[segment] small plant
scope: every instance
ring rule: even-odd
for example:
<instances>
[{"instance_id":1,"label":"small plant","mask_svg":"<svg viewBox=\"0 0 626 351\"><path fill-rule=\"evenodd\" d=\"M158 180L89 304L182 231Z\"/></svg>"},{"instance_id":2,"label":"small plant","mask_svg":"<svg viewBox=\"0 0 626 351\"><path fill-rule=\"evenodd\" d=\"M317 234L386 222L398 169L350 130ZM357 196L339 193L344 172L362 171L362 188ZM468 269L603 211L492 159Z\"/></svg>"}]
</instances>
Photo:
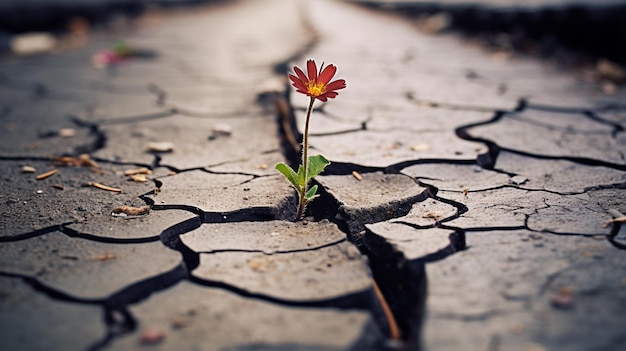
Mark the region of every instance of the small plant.
<instances>
[{"instance_id":1,"label":"small plant","mask_svg":"<svg viewBox=\"0 0 626 351\"><path fill-rule=\"evenodd\" d=\"M316 198L318 187L315 185L309 189L308 186L310 180L321 173L330 163L323 155L308 156L308 146L309 122L315 99L326 102L328 98L334 98L339 94L335 91L346 87L345 80L341 79L330 82L337 70L336 66L331 64L324 68L323 62L318 72L317 66L314 60L309 59L307 62L307 75L298 67L294 66L295 75L289 73L289 77L297 91L310 97L309 103L306 116L302 147L302 163L298 168L297 172L284 163L278 163L275 167L291 184L298 193L299 201L298 208L295 220L298 221L303 217L307 204Z\"/></svg>"}]
</instances>

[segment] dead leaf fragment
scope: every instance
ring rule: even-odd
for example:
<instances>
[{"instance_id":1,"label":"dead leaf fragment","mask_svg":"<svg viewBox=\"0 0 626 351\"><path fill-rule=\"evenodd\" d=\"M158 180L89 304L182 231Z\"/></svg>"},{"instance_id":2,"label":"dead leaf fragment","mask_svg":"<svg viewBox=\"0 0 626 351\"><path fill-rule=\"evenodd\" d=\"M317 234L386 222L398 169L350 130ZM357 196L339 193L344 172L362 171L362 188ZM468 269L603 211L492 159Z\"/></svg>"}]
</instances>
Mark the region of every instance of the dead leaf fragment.
<instances>
[{"instance_id":1,"label":"dead leaf fragment","mask_svg":"<svg viewBox=\"0 0 626 351\"><path fill-rule=\"evenodd\" d=\"M100 168L99 164L94 161L90 158L89 154L82 154L77 157L71 157L67 156L63 157L60 157L56 159L55 165L59 166L74 167L83 167L95 169Z\"/></svg>"},{"instance_id":2,"label":"dead leaf fragment","mask_svg":"<svg viewBox=\"0 0 626 351\"><path fill-rule=\"evenodd\" d=\"M110 187L96 182L90 182L85 184L88 186L91 186L99 189L114 192L119 193L123 190L122 189Z\"/></svg>"},{"instance_id":3,"label":"dead leaf fragment","mask_svg":"<svg viewBox=\"0 0 626 351\"><path fill-rule=\"evenodd\" d=\"M123 205L124 206L119 206L114 208L112 211L112 215L115 216L136 216L145 215L149 213L151 209L149 205L138 207L127 206Z\"/></svg>"},{"instance_id":4,"label":"dead leaf fragment","mask_svg":"<svg viewBox=\"0 0 626 351\"><path fill-rule=\"evenodd\" d=\"M626 80L626 70L625 70L617 64L613 62L606 59L599 59L596 65L596 69L597 73L600 78L608 80L614 83L620 83Z\"/></svg>"},{"instance_id":5,"label":"dead leaf fragment","mask_svg":"<svg viewBox=\"0 0 626 351\"><path fill-rule=\"evenodd\" d=\"M137 175L139 174L148 175L152 174L152 171L150 169L143 167L139 168L131 169L125 171L124 174L127 176Z\"/></svg>"},{"instance_id":6,"label":"dead leaf fragment","mask_svg":"<svg viewBox=\"0 0 626 351\"><path fill-rule=\"evenodd\" d=\"M59 170L55 168L47 172L40 174L36 176L36 180L42 180L47 178L57 173L58 171Z\"/></svg>"},{"instance_id":7,"label":"dead leaf fragment","mask_svg":"<svg viewBox=\"0 0 626 351\"><path fill-rule=\"evenodd\" d=\"M111 253L107 251L103 254L98 256L97 259L100 261L106 261L114 259L117 257L116 255Z\"/></svg>"},{"instance_id":8,"label":"dead leaf fragment","mask_svg":"<svg viewBox=\"0 0 626 351\"><path fill-rule=\"evenodd\" d=\"M147 178L145 174L133 174L135 175L131 175L130 178L132 180L135 182L147 182L148 179Z\"/></svg>"},{"instance_id":9,"label":"dead leaf fragment","mask_svg":"<svg viewBox=\"0 0 626 351\"><path fill-rule=\"evenodd\" d=\"M352 171L352 173L353 177L359 181L362 181L363 179L363 178L360 173L359 173L356 171Z\"/></svg>"},{"instance_id":10,"label":"dead leaf fragment","mask_svg":"<svg viewBox=\"0 0 626 351\"><path fill-rule=\"evenodd\" d=\"M605 222L603 226L606 227L614 223L626 223L626 215L623 214L619 211L615 209L610 209L606 212L614 218Z\"/></svg>"},{"instance_id":11,"label":"dead leaf fragment","mask_svg":"<svg viewBox=\"0 0 626 351\"><path fill-rule=\"evenodd\" d=\"M441 214L434 212L427 212L422 215L422 218L428 218L433 219L437 221L441 219L443 217Z\"/></svg>"},{"instance_id":12,"label":"dead leaf fragment","mask_svg":"<svg viewBox=\"0 0 626 351\"><path fill-rule=\"evenodd\" d=\"M21 167L21 172L24 173L35 173L36 171L36 169L34 167L25 165Z\"/></svg>"},{"instance_id":13,"label":"dead leaf fragment","mask_svg":"<svg viewBox=\"0 0 626 351\"><path fill-rule=\"evenodd\" d=\"M626 216L622 216L606 221L603 225L603 227L607 227L614 223L626 223Z\"/></svg>"}]
</instances>

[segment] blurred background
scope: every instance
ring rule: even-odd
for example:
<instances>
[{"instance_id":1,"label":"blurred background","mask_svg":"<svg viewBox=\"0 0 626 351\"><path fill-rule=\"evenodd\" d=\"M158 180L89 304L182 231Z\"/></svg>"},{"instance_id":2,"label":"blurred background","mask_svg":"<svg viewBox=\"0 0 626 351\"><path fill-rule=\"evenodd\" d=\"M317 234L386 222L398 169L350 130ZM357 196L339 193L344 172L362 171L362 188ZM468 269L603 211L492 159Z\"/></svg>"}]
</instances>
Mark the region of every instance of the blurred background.
<instances>
[{"instance_id":1,"label":"blurred background","mask_svg":"<svg viewBox=\"0 0 626 351\"><path fill-rule=\"evenodd\" d=\"M384 11L399 12L413 19L421 29L430 32L455 31L495 49L511 50L557 59L560 65L596 65L599 59L621 67L626 66L626 0L432 0L343 0L355 2ZM108 31L131 27L138 18L156 11L160 16L167 15L168 11L219 2L236 2L242 0L0 0L0 54L21 54L40 53L52 50L57 43L56 39L68 33L78 34L100 30Z\"/></svg>"}]
</instances>

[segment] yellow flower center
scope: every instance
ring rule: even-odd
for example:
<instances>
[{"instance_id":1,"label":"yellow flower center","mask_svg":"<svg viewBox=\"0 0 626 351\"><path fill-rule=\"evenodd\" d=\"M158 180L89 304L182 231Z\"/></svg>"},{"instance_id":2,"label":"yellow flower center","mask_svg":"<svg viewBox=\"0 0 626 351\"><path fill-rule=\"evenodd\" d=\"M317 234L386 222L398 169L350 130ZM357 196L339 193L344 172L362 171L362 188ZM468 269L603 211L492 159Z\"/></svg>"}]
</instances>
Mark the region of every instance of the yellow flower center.
<instances>
[{"instance_id":1,"label":"yellow flower center","mask_svg":"<svg viewBox=\"0 0 626 351\"><path fill-rule=\"evenodd\" d=\"M318 82L311 81L307 82L307 90L309 94L315 97L316 97L320 96L326 92L326 84L319 82Z\"/></svg>"}]
</instances>

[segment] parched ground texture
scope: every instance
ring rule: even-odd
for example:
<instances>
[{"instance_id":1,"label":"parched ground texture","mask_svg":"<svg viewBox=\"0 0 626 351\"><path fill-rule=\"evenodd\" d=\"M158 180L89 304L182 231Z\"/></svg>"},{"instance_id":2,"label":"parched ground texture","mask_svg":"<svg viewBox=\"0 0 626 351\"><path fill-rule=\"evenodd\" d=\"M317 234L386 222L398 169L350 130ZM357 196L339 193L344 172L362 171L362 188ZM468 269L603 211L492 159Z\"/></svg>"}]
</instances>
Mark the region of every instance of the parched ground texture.
<instances>
[{"instance_id":1,"label":"parched ground texture","mask_svg":"<svg viewBox=\"0 0 626 351\"><path fill-rule=\"evenodd\" d=\"M388 11L374 10L352 1L258 1L228 1L171 12L151 11L123 30L90 32L86 45L45 55L0 57L0 348L4 350L386 350L626 350L623 320L626 310L626 233L621 224L626 208L626 109L624 88L606 94L599 85L547 61L508 52L491 52L452 33L424 33L413 20ZM315 181L322 195L310 205L305 221L293 222L297 195L273 168L277 162L296 163L308 99L293 90L286 78L293 65L303 67L307 58L334 64L349 87L327 103L317 102L311 120L311 153L324 155L333 163ZM102 70L92 66L92 55L121 38L142 54ZM130 173L143 173L146 179L131 179Z\"/></svg>"}]
</instances>

